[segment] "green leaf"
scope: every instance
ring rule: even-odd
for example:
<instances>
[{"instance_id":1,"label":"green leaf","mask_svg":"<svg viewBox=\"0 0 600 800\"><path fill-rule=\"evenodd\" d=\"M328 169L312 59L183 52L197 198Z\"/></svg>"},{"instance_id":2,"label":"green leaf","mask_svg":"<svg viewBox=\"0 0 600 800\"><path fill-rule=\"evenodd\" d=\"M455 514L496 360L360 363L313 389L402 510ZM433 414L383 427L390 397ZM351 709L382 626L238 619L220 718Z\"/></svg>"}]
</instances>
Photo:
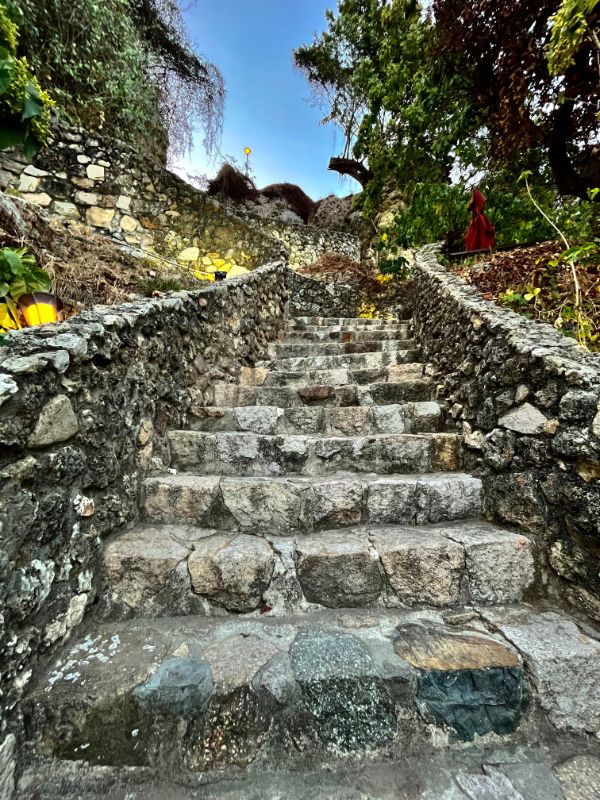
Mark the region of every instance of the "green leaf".
<instances>
[{"instance_id":1,"label":"green leaf","mask_svg":"<svg viewBox=\"0 0 600 800\"><path fill-rule=\"evenodd\" d=\"M0 62L0 95L3 95L11 84L13 72L11 67L12 65L10 59L2 59Z\"/></svg>"},{"instance_id":2,"label":"green leaf","mask_svg":"<svg viewBox=\"0 0 600 800\"><path fill-rule=\"evenodd\" d=\"M40 116L44 113L44 103L36 86L32 83L27 83L25 89L25 95L23 103L23 109L21 119L23 121Z\"/></svg>"},{"instance_id":3,"label":"green leaf","mask_svg":"<svg viewBox=\"0 0 600 800\"><path fill-rule=\"evenodd\" d=\"M9 291L10 295L14 300L18 300L23 294L26 294L30 291L27 284L23 278L18 277L10 284Z\"/></svg>"},{"instance_id":4,"label":"green leaf","mask_svg":"<svg viewBox=\"0 0 600 800\"><path fill-rule=\"evenodd\" d=\"M22 276L25 270L20 257L17 252L10 248L4 248L4 256L6 261L10 267L13 274L17 276Z\"/></svg>"}]
</instances>

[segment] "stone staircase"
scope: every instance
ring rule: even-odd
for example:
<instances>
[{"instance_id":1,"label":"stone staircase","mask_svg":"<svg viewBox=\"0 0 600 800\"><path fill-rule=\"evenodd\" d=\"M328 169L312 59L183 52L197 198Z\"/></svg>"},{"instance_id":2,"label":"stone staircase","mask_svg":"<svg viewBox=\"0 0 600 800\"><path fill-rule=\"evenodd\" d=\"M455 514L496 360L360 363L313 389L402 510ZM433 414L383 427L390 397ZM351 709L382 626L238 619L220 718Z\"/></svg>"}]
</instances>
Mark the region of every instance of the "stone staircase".
<instances>
[{"instance_id":1,"label":"stone staircase","mask_svg":"<svg viewBox=\"0 0 600 800\"><path fill-rule=\"evenodd\" d=\"M489 747L506 747L530 759L534 743L543 748L561 732L561 757L597 752L600 727L600 644L587 625L544 603L535 546L527 536L484 521L480 480L462 471L462 437L444 430L444 409L434 400L436 379L420 361L409 322L299 317L288 321L286 340L272 345L268 361L241 371L239 384L216 383L211 407L194 407L188 430L170 432L171 470L144 483L141 524L111 541L104 552L108 604L106 619L69 645L35 687L26 712L33 764L24 779L23 798L41 762L69 771L70 761L84 762L80 769L157 769L162 779L190 785L240 776L360 763L363 758L424 762L414 793L394 796L427 800L521 798L505 772L478 774L482 789L463 789L450 770L453 795L447 793L425 762L475 751L482 764ZM307 797L297 786L255 796ZM500 785L510 784L516 793L500 793Z\"/></svg>"}]
</instances>

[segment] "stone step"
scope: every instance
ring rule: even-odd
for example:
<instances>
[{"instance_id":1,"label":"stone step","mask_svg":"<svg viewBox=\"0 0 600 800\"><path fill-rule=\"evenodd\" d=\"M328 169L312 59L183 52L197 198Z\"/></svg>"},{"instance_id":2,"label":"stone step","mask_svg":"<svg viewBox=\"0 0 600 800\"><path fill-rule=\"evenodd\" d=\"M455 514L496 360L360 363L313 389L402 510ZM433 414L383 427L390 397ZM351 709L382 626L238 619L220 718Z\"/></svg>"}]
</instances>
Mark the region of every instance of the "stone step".
<instances>
[{"instance_id":1,"label":"stone step","mask_svg":"<svg viewBox=\"0 0 600 800\"><path fill-rule=\"evenodd\" d=\"M109 543L103 557L111 618L138 616L175 616L197 613L251 613L274 616L346 607L409 607L428 606L446 608L477 604L485 605L519 602L533 583L535 575L532 543L525 537L480 521L466 521L417 527L403 526L364 526L325 531L307 536L279 537L232 533L181 525L140 525Z\"/></svg>"},{"instance_id":2,"label":"stone step","mask_svg":"<svg viewBox=\"0 0 600 800\"><path fill-rule=\"evenodd\" d=\"M349 326L360 328L369 328L376 329L384 325L396 325L400 324L408 326L412 324L412 320L398 320L397 318L383 319L374 319L359 317L337 317L302 316L290 318L287 322L287 327L320 326Z\"/></svg>"},{"instance_id":3,"label":"stone step","mask_svg":"<svg viewBox=\"0 0 600 800\"><path fill-rule=\"evenodd\" d=\"M442 410L438 402L419 402L379 406L348 406L343 408L311 406L280 408L276 406L243 406L235 408L207 407L193 407L190 413L189 426L192 430L209 431L244 431L261 434L314 434L340 436L348 436L393 433L411 433L432 432L440 430L442 423Z\"/></svg>"},{"instance_id":4,"label":"stone step","mask_svg":"<svg viewBox=\"0 0 600 800\"><path fill-rule=\"evenodd\" d=\"M292 371L267 371L266 375L261 368L249 368L244 370L243 376L240 376L240 383L250 382L250 385L279 386L288 386L302 388L324 385L342 386L347 384L366 385L379 382L399 382L405 380L412 380L424 377L424 365L410 360L416 354L407 352L406 356L407 362L391 366L368 369L347 369L343 368L331 369L320 369Z\"/></svg>"},{"instance_id":5,"label":"stone step","mask_svg":"<svg viewBox=\"0 0 600 800\"><path fill-rule=\"evenodd\" d=\"M363 353L340 354L334 355L322 354L274 359L257 364L256 366L282 372L292 372L328 369L346 369L351 370L362 369L380 369L384 367L418 361L419 355L418 350L414 349L398 349L379 352Z\"/></svg>"},{"instance_id":6,"label":"stone step","mask_svg":"<svg viewBox=\"0 0 600 800\"><path fill-rule=\"evenodd\" d=\"M496 610L481 609L478 615L446 617L432 611L340 610L277 619L195 617L131 620L100 625L66 645L47 670L39 673L23 713L30 752L86 764L152 767L164 779L174 777L181 784L222 776L227 769L257 767L260 772L310 762L313 767L343 756L394 756L394 760L439 751L463 753L484 743L518 746L599 730L600 643L563 614L520 606ZM518 797L491 793L486 798Z\"/></svg>"},{"instance_id":7,"label":"stone step","mask_svg":"<svg viewBox=\"0 0 600 800\"><path fill-rule=\"evenodd\" d=\"M339 355L348 354L382 352L400 349L415 350L416 344L414 339L386 339L384 340L367 340L363 342L327 342L319 341L315 342L303 341L296 342L288 341L269 345L269 355L270 359L291 358L318 355Z\"/></svg>"},{"instance_id":8,"label":"stone step","mask_svg":"<svg viewBox=\"0 0 600 800\"><path fill-rule=\"evenodd\" d=\"M342 436L332 437L281 434L267 435L244 432L206 432L183 430L169 432L171 465L179 470L192 471L197 474L231 476L256 476L293 474L315 476L347 471L387 474L394 473L423 473L439 471L458 472L462 466L461 449L462 437L455 433L381 434L365 437Z\"/></svg>"},{"instance_id":9,"label":"stone step","mask_svg":"<svg viewBox=\"0 0 600 800\"><path fill-rule=\"evenodd\" d=\"M343 800L566 800L596 800L600 795L600 760L597 747L592 754L584 737L561 737L560 741L514 745L505 740L491 751L475 747L463 752L443 749L400 758L374 758L369 752L362 757L340 760L334 770L326 763L286 769L263 767L259 770L219 770L214 781L203 780L201 793L192 785L188 786L166 780L160 773L153 777L144 766L127 768L86 765L57 759L45 760L42 780L39 764L27 765L20 777L15 800L39 800L42 781L44 800L200 800ZM410 794L398 795L399 787L407 787Z\"/></svg>"},{"instance_id":10,"label":"stone step","mask_svg":"<svg viewBox=\"0 0 600 800\"><path fill-rule=\"evenodd\" d=\"M430 377L414 377L396 382L375 382L366 386L353 384L339 386L328 384L318 386L302 387L243 386L236 384L216 381L212 386L213 394L212 404L219 407L258 406L275 406L285 408L305 406L325 406L342 407L368 405L373 406L415 402L430 401L434 393L434 383Z\"/></svg>"},{"instance_id":11,"label":"stone step","mask_svg":"<svg viewBox=\"0 0 600 800\"><path fill-rule=\"evenodd\" d=\"M375 524L424 524L481 516L481 481L464 473L439 473L416 475L337 474L326 478L295 477L239 477L201 476L182 473L147 478L143 487L142 512L146 520L153 522L194 524L209 528L281 535L368 523Z\"/></svg>"},{"instance_id":12,"label":"stone step","mask_svg":"<svg viewBox=\"0 0 600 800\"><path fill-rule=\"evenodd\" d=\"M337 326L323 327L298 328L286 331L286 342L293 342L306 340L314 342L331 340L344 343L355 342L410 339L412 335L412 328L408 325L401 324L396 326L379 329L365 328L357 329L345 328Z\"/></svg>"}]
</instances>

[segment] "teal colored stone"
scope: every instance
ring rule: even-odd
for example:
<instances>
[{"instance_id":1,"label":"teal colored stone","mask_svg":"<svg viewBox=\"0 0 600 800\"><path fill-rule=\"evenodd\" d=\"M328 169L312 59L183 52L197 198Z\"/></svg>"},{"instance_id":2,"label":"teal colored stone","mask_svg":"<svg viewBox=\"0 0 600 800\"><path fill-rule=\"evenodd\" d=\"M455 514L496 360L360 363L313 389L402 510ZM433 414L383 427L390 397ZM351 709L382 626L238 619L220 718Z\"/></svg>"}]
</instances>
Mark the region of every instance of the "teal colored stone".
<instances>
[{"instance_id":1,"label":"teal colored stone","mask_svg":"<svg viewBox=\"0 0 600 800\"><path fill-rule=\"evenodd\" d=\"M155 673L144 683L134 688L133 694L142 704L174 714L193 715L205 710L213 690L213 678L210 665L202 659L182 658L172 658L160 663Z\"/></svg>"}]
</instances>

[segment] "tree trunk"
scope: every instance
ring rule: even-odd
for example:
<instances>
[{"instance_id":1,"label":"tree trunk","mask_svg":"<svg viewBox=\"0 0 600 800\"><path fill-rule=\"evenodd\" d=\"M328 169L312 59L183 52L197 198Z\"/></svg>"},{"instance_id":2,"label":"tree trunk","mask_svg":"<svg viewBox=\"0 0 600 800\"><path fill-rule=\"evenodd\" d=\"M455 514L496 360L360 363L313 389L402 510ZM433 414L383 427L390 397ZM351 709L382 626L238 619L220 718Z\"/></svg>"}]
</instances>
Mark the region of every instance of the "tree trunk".
<instances>
[{"instance_id":1,"label":"tree trunk","mask_svg":"<svg viewBox=\"0 0 600 800\"><path fill-rule=\"evenodd\" d=\"M339 173L343 175L349 175L361 184L363 190L373 177L373 173L361 163L353 159L336 157L332 157L329 162L328 169Z\"/></svg>"},{"instance_id":2,"label":"tree trunk","mask_svg":"<svg viewBox=\"0 0 600 800\"><path fill-rule=\"evenodd\" d=\"M584 174L580 174L575 168L567 148L571 137L571 122L574 111L574 101L566 101L554 111L548 146L548 152L549 162L558 191L562 195L570 195L589 200L588 190L600 185L600 169L598 163L590 162L590 169ZM596 197L600 200L600 196Z\"/></svg>"}]
</instances>

